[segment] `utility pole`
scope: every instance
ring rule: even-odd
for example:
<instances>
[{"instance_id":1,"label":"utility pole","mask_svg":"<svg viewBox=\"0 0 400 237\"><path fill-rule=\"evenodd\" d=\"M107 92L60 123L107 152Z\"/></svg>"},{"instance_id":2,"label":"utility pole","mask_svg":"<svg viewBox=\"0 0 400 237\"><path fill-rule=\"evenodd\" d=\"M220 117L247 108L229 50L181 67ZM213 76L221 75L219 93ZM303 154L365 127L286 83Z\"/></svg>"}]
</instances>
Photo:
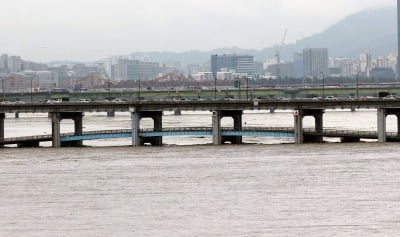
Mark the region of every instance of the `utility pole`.
<instances>
[{"instance_id":1,"label":"utility pole","mask_svg":"<svg viewBox=\"0 0 400 237\"><path fill-rule=\"evenodd\" d=\"M358 71L356 77L356 98L359 99L359 75L360 71Z\"/></svg>"},{"instance_id":2,"label":"utility pole","mask_svg":"<svg viewBox=\"0 0 400 237\"><path fill-rule=\"evenodd\" d=\"M139 75L138 80L138 96L139 98L138 99L140 103L141 97L140 93L141 89L141 83L140 85L141 79L141 75Z\"/></svg>"},{"instance_id":3,"label":"utility pole","mask_svg":"<svg viewBox=\"0 0 400 237\"><path fill-rule=\"evenodd\" d=\"M33 102L33 75L31 78L31 87L30 100L32 104Z\"/></svg>"},{"instance_id":4,"label":"utility pole","mask_svg":"<svg viewBox=\"0 0 400 237\"><path fill-rule=\"evenodd\" d=\"M246 91L246 100L248 100L249 96L249 78L247 74L246 77L246 88L247 86Z\"/></svg>"},{"instance_id":5,"label":"utility pole","mask_svg":"<svg viewBox=\"0 0 400 237\"><path fill-rule=\"evenodd\" d=\"M319 72L322 74L322 97L324 100L325 96L325 76L323 72Z\"/></svg>"},{"instance_id":6,"label":"utility pole","mask_svg":"<svg viewBox=\"0 0 400 237\"><path fill-rule=\"evenodd\" d=\"M108 75L106 75L108 80L108 100L112 101L111 100L111 83L110 79Z\"/></svg>"},{"instance_id":7,"label":"utility pole","mask_svg":"<svg viewBox=\"0 0 400 237\"><path fill-rule=\"evenodd\" d=\"M214 79L214 98L216 101L217 97L217 77L214 73L213 75Z\"/></svg>"},{"instance_id":8,"label":"utility pole","mask_svg":"<svg viewBox=\"0 0 400 237\"><path fill-rule=\"evenodd\" d=\"M3 101L5 101L5 96L6 98L5 93L5 78L3 77L1 77L2 83L2 87L3 97Z\"/></svg>"}]
</instances>

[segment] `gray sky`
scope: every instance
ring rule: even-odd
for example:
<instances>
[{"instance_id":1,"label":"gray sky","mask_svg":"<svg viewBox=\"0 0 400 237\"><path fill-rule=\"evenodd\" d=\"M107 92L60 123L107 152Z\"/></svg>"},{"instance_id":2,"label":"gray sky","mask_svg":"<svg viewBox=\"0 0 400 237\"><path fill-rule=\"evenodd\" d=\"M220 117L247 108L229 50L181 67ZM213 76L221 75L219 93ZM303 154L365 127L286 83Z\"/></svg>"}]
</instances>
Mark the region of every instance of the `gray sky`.
<instances>
[{"instance_id":1,"label":"gray sky","mask_svg":"<svg viewBox=\"0 0 400 237\"><path fill-rule=\"evenodd\" d=\"M2 0L0 11L0 53L19 55L26 59L41 61L59 60L64 59L84 61L95 60L118 54L126 54L136 51L169 51L208 50L220 47L233 47L260 49L280 42L285 29L288 28L287 43L321 31L349 14L365 9L395 5L396 0L232 0L42 0Z\"/></svg>"}]
</instances>

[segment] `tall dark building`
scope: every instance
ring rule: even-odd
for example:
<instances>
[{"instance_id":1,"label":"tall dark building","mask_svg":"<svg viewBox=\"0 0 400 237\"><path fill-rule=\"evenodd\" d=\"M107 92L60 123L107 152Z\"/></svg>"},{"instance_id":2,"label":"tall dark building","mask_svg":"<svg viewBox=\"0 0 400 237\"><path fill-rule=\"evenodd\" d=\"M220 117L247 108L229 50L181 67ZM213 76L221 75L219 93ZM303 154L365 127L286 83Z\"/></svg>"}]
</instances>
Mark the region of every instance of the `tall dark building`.
<instances>
[{"instance_id":1,"label":"tall dark building","mask_svg":"<svg viewBox=\"0 0 400 237\"><path fill-rule=\"evenodd\" d=\"M255 73L255 69L254 56L246 55L238 55L232 54L234 55L211 55L211 70L213 75L216 76L218 71L230 71L235 73L246 74L253 74Z\"/></svg>"}]
</instances>

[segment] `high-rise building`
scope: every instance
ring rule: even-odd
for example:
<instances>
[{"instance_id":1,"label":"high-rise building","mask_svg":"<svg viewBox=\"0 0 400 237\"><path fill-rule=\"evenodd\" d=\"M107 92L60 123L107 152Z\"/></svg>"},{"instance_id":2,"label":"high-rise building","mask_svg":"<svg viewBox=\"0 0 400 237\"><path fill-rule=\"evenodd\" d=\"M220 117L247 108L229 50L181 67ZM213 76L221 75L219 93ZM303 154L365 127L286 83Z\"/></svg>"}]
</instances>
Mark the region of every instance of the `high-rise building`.
<instances>
[{"instance_id":1,"label":"high-rise building","mask_svg":"<svg viewBox=\"0 0 400 237\"><path fill-rule=\"evenodd\" d=\"M304 63L303 54L301 53L295 53L294 56L293 60L294 62L294 78L303 78L304 74Z\"/></svg>"},{"instance_id":2,"label":"high-rise building","mask_svg":"<svg viewBox=\"0 0 400 237\"><path fill-rule=\"evenodd\" d=\"M372 68L372 60L371 55L367 53L362 53L359 58L360 62L360 70L363 75L367 77L371 76L370 75L370 72Z\"/></svg>"},{"instance_id":3,"label":"high-rise building","mask_svg":"<svg viewBox=\"0 0 400 237\"><path fill-rule=\"evenodd\" d=\"M280 79L285 79L294 78L294 63L292 62L287 62L285 63L275 64L268 66L267 71L267 72L270 76ZM278 77L277 73L279 70L279 78Z\"/></svg>"},{"instance_id":4,"label":"high-rise building","mask_svg":"<svg viewBox=\"0 0 400 237\"><path fill-rule=\"evenodd\" d=\"M0 57L0 70L4 70L8 69L8 55L6 54L2 54Z\"/></svg>"},{"instance_id":5,"label":"high-rise building","mask_svg":"<svg viewBox=\"0 0 400 237\"><path fill-rule=\"evenodd\" d=\"M361 70L360 69L360 63L358 60L348 59L350 60L346 60L342 65L341 69L342 73L342 77L349 78L350 78L357 75Z\"/></svg>"},{"instance_id":6,"label":"high-rise building","mask_svg":"<svg viewBox=\"0 0 400 237\"><path fill-rule=\"evenodd\" d=\"M10 71L11 72L21 72L22 70L22 64L23 64L22 60L20 56L11 56L9 57L8 58L8 68Z\"/></svg>"},{"instance_id":7,"label":"high-rise building","mask_svg":"<svg viewBox=\"0 0 400 237\"><path fill-rule=\"evenodd\" d=\"M328 66L328 49L324 48L308 48L303 50L304 73L304 77L309 78L315 78L320 77L321 73L322 74L326 76L329 75Z\"/></svg>"},{"instance_id":8,"label":"high-rise building","mask_svg":"<svg viewBox=\"0 0 400 237\"><path fill-rule=\"evenodd\" d=\"M112 66L112 79L118 81L135 80L139 80L139 78L143 80L152 79L156 78L160 71L159 64L154 62L144 62L136 60L124 59L120 59L117 64Z\"/></svg>"},{"instance_id":9,"label":"high-rise building","mask_svg":"<svg viewBox=\"0 0 400 237\"><path fill-rule=\"evenodd\" d=\"M255 74L255 69L254 56L246 55L241 55L231 54L229 55L211 55L211 71L213 75L217 75L217 72L221 72L222 71L235 73L242 74Z\"/></svg>"}]
</instances>

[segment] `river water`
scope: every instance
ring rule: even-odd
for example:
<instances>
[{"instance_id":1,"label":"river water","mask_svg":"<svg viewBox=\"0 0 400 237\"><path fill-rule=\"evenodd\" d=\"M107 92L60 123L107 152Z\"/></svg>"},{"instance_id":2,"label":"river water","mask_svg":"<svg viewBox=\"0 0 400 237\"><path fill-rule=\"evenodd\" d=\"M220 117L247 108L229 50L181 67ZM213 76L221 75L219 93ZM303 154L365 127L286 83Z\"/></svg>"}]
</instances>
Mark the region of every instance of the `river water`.
<instances>
[{"instance_id":1,"label":"river water","mask_svg":"<svg viewBox=\"0 0 400 237\"><path fill-rule=\"evenodd\" d=\"M84 144L91 147L54 149L46 147L30 149L5 148L0 150L0 236L398 236L400 232L400 147L397 143L380 144L369 141L353 144L334 143L294 145L292 139L264 138L246 138L247 145L212 146L208 137L174 137L164 139L165 147L129 147L130 139L116 139L109 141L88 141ZM347 129L376 130L376 112L366 110L354 113L343 111L328 111L325 115L324 126ZM18 119L10 118L6 119L6 137L45 134L50 132L50 122L45 114L33 115L27 114ZM260 111L245 114L243 121L248 126L293 126L293 115L283 111L272 114ZM113 118L108 118L103 114L86 114L84 121L84 130L130 128L129 114L118 114ZM193 113L176 116L167 113L163 118L163 126L211 126L210 113ZM62 132L72 132L72 123L66 120L62 125ZM395 117L388 117L388 130L395 130ZM150 120L143 120L142 127L150 126ZM311 127L312 119L306 118L305 125ZM223 125L229 125L233 122L224 118Z\"/></svg>"}]
</instances>

